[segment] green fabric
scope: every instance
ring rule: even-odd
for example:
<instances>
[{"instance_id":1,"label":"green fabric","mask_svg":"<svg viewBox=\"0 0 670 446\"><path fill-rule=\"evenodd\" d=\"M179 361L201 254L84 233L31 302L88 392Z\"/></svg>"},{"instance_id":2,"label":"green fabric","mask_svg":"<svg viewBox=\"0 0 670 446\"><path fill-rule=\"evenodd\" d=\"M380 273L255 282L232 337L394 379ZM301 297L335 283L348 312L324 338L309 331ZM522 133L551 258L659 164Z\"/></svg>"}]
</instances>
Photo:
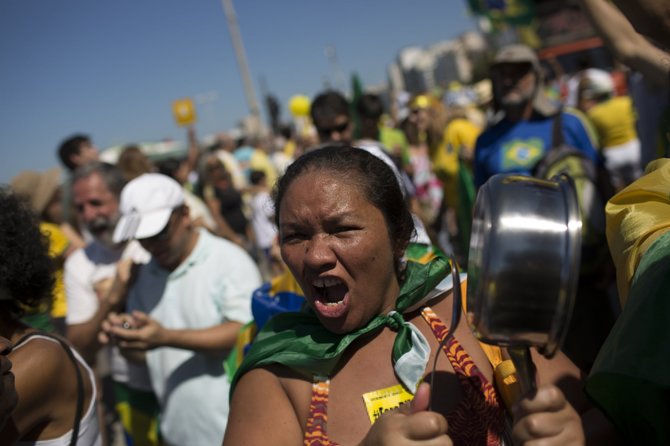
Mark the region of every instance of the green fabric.
<instances>
[{"instance_id":1,"label":"green fabric","mask_svg":"<svg viewBox=\"0 0 670 446\"><path fill-rule=\"evenodd\" d=\"M363 88L362 83L359 77L355 72L351 76L351 89L350 114L353 120L353 136L356 140L360 138L361 130L361 126L360 117L357 109L360 99L363 95Z\"/></svg>"},{"instance_id":2,"label":"green fabric","mask_svg":"<svg viewBox=\"0 0 670 446\"><path fill-rule=\"evenodd\" d=\"M30 314L27 314L20 320L31 327L47 332L52 333L56 331L56 329L50 316L47 309L46 311L42 311Z\"/></svg>"},{"instance_id":3,"label":"green fabric","mask_svg":"<svg viewBox=\"0 0 670 446\"><path fill-rule=\"evenodd\" d=\"M643 256L633 279L628 301L598 355L586 384L586 392L628 440L626 444L670 444L670 361L667 356L670 343L670 325L668 321L670 310L670 232L654 242Z\"/></svg>"},{"instance_id":4,"label":"green fabric","mask_svg":"<svg viewBox=\"0 0 670 446\"><path fill-rule=\"evenodd\" d=\"M240 344L240 336L248 331L256 331L256 322L253 320L245 324L238 332L238 339L236 343L231 350L226 359L223 363L225 372L229 382L231 382L233 377L238 369L239 365L240 350L243 351L246 346Z\"/></svg>"},{"instance_id":5,"label":"green fabric","mask_svg":"<svg viewBox=\"0 0 670 446\"><path fill-rule=\"evenodd\" d=\"M163 442L160 436L159 427L159 423L160 407L157 399L153 392L147 392L130 388L127 384L114 381L113 387L115 402L115 407L120 419L123 428L126 441L129 446L161 446Z\"/></svg>"},{"instance_id":6,"label":"green fabric","mask_svg":"<svg viewBox=\"0 0 670 446\"><path fill-rule=\"evenodd\" d=\"M466 264L468 254L471 231L473 210L476 193L473 176L466 163L459 159L459 164L457 182L459 197L457 212L457 220L459 240L461 252L464 257L464 264Z\"/></svg>"},{"instance_id":7,"label":"green fabric","mask_svg":"<svg viewBox=\"0 0 670 446\"><path fill-rule=\"evenodd\" d=\"M257 336L251 348L234 377L231 387L231 398L235 386L241 376L251 369L272 364L281 364L294 370L310 380L314 374L330 376L347 348L358 338L387 326L398 332L394 343L392 357L393 363L412 347L411 330L404 322L402 314L418 303L446 277L451 267L448 261L441 257L436 257L425 264L408 261L405 280L402 285L399 296L396 301L396 313L389 315L380 315L374 318L365 326L355 331L345 334L335 334L324 328L313 311L309 310L297 313L286 313L280 314L271 319Z\"/></svg>"},{"instance_id":8,"label":"green fabric","mask_svg":"<svg viewBox=\"0 0 670 446\"><path fill-rule=\"evenodd\" d=\"M409 144L405 135L401 130L383 125L380 125L379 130L379 139L383 146L393 154L398 149L403 166L406 166L410 164Z\"/></svg>"}]
</instances>

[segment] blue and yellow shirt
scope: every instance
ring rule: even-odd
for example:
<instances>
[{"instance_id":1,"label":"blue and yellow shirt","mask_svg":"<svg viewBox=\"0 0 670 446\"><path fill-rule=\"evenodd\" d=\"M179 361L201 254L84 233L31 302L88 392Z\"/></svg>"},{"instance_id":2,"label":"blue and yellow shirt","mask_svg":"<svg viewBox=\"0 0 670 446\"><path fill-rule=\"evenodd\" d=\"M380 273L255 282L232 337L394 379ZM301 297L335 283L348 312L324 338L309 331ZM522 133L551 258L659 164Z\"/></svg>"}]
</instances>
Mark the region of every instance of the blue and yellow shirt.
<instances>
[{"instance_id":1,"label":"blue and yellow shirt","mask_svg":"<svg viewBox=\"0 0 670 446\"><path fill-rule=\"evenodd\" d=\"M475 151L475 184L478 189L483 184L492 176L499 173L514 173L531 175L533 169L551 147L552 143L553 117L538 117L515 123L505 119L490 127L481 134L477 140ZM562 127L565 143L585 153L594 163L598 163L598 159L596 138L586 117L577 111L565 110L562 116Z\"/></svg>"}]
</instances>

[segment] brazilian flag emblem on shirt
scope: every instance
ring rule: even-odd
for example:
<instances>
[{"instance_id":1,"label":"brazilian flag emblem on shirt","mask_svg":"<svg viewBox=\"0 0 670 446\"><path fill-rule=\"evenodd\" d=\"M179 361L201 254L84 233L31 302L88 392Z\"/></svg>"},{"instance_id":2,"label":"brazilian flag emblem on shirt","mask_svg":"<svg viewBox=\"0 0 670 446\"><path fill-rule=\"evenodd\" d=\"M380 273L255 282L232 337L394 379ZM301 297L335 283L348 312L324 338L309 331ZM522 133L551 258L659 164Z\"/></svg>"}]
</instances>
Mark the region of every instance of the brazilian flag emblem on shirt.
<instances>
[{"instance_id":1,"label":"brazilian flag emblem on shirt","mask_svg":"<svg viewBox=\"0 0 670 446\"><path fill-rule=\"evenodd\" d=\"M526 139L514 139L502 145L502 168L506 170L520 167L525 168L529 168L533 166L541 159L544 154L544 141L540 138L530 138Z\"/></svg>"}]
</instances>

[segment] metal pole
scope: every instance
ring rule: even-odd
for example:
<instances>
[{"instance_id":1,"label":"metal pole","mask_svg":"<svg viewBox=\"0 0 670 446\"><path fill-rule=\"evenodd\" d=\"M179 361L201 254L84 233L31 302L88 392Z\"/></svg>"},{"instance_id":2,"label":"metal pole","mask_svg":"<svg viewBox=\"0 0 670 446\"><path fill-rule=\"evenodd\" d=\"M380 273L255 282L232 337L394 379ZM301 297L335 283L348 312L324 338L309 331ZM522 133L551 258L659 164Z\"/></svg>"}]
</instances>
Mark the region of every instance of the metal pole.
<instances>
[{"instance_id":1,"label":"metal pole","mask_svg":"<svg viewBox=\"0 0 670 446\"><path fill-rule=\"evenodd\" d=\"M256 130L260 130L260 109L252 82L249 70L245 52L238 26L236 14L231 0L222 0L222 3L228 24L228 28L230 33L237 61L242 79L246 98L250 111L251 115L255 121Z\"/></svg>"},{"instance_id":2,"label":"metal pole","mask_svg":"<svg viewBox=\"0 0 670 446\"><path fill-rule=\"evenodd\" d=\"M325 47L324 52L332 66L333 74L333 82L335 86L340 92L344 93L344 81L343 77L342 72L339 65L336 49L334 45L329 45Z\"/></svg>"}]
</instances>

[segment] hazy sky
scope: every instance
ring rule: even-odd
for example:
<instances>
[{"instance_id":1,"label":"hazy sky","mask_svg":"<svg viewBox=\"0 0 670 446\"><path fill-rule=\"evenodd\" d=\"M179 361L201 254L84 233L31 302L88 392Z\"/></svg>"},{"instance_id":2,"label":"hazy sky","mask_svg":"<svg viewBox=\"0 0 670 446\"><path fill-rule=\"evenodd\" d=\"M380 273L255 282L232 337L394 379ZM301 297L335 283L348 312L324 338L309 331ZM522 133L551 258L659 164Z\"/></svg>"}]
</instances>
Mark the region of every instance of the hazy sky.
<instances>
[{"instance_id":1,"label":"hazy sky","mask_svg":"<svg viewBox=\"0 0 670 446\"><path fill-rule=\"evenodd\" d=\"M190 97L198 102L196 130L201 135L232 128L248 111L221 0L3 0L0 4L0 146L3 155L0 165L0 182L6 183L22 169L44 170L58 164L55 152L60 141L76 131L90 134L100 149L113 145L169 138L183 140L186 132L174 123L170 105L175 98ZM262 101L261 81L280 101L283 119L288 119L287 100L297 93L312 96L322 89L324 81L337 84L336 70L325 54L325 47L334 46L342 75L348 88L350 73L357 71L364 85L375 85L386 80L386 70L401 48L411 45L428 46L474 28L474 21L467 13L464 0L341 0L334 2L319 0L237 0L235 8L257 96Z\"/></svg>"}]
</instances>

